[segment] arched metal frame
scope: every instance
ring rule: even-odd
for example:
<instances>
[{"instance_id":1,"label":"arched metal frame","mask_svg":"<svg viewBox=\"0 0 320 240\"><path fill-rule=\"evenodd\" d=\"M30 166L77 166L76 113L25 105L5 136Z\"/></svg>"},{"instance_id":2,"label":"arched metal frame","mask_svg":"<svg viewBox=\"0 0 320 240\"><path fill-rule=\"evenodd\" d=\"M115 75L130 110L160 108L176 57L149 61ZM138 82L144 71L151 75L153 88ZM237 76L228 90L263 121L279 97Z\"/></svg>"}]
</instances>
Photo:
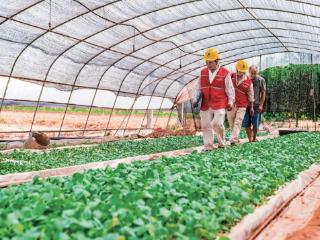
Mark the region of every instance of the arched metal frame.
<instances>
[{"instance_id":1,"label":"arched metal frame","mask_svg":"<svg viewBox=\"0 0 320 240\"><path fill-rule=\"evenodd\" d=\"M72 95L74 89L81 88L94 89L94 94L90 105L83 132L90 131L87 126L96 96L98 90L111 90L102 87L101 83L108 70L128 57L136 59L140 62L133 67L126 69L127 73L123 76L118 89L115 91L116 97L110 114L105 132L109 129L109 124L112 118L113 110L117 103L118 97L122 94L129 94L134 96L134 100L124 129L128 128L127 127L136 102L139 96L148 96L148 93L142 93L149 86L154 85L147 106L147 110L151 104L152 97L161 97L162 101L160 104L159 112L165 99L174 99L166 94L172 85L177 82L181 83L181 88L176 91L178 96L179 91L189 82L179 81L186 76L193 78L189 81L198 77L193 72L202 67L201 60L191 61L181 66L181 59L185 58L192 55L201 57L201 51L210 46L201 44L201 48L190 47L194 44L199 44L203 41L230 34L241 33L264 30L269 33L262 36L242 38L241 41L252 41L254 43L236 48L231 45L239 40L228 41L214 46L220 47L224 45L230 47L220 53L223 54L230 53L230 56L228 56L221 61L222 64L228 64L236 61L238 57L245 58L251 57L250 53L257 52L257 56L266 55L272 53L276 48L278 52L299 52L316 53L320 52L320 48L316 45L320 42L312 39L290 36L292 32L296 32L319 37L320 35L313 29L320 29L319 25L310 25L309 22L305 23L289 20L282 20L270 18L258 18L254 12L256 10L261 10L275 12L281 12L293 15L300 15L312 18L320 19L320 15L307 14L302 12L283 9L256 7L251 7L244 4L242 0L235 0L234 3L238 3L240 8L224 9L222 2L219 10L192 15L159 24L142 31L137 27L129 22L135 20L153 13L158 13L170 9L172 10L183 5L193 4L200 0L188 1L179 1L176 3L128 18L120 22L116 22L100 15L97 11L111 5L121 2L121 0L113 1L91 9L81 2L77 0L72 0L87 10L53 27L47 29L17 20L16 17L46 0L37 1L9 16L0 16L5 20L0 22L0 26L6 22L11 21L41 30L43 32L26 45L18 54L13 64L9 75L1 75L9 78L6 84L3 97L1 98L0 115L6 95L7 89L12 78L17 78L36 81L41 84L41 89L37 100L30 131L32 131L37 112L44 88L46 83L69 86L71 89L66 106L60 128L59 134L61 132L68 107L72 105L70 102ZM47 33L53 33L75 41L75 43L69 46L57 55L55 59L51 62L44 79L34 79L13 75L15 67L22 54L38 40L47 35ZM81 43L85 43L101 49L98 53L88 58L78 71L72 84L66 83L57 83L47 78L54 64L69 51ZM250 17L245 19L226 21L177 32L160 39L153 39L145 34L155 33L160 29L169 25L191 19L203 16L209 16L217 14L229 12L234 11L246 12ZM56 30L67 23L91 13L112 24L111 25L84 38L80 39L60 33ZM84 68L90 64L95 58L108 51L117 53L122 56L105 68L97 82L96 87L87 87L77 83L78 78ZM223 25L227 27L240 22L253 22L261 27L250 28L213 35L208 34L189 42L185 42L181 44L177 44L173 39L187 33L215 26L221 26ZM106 47L91 42L90 38L106 31L120 25L129 27L134 29L135 33L110 46ZM146 62L158 66L145 73L141 79L136 92L128 92L121 88L132 72L145 64ZM141 36L151 42L139 48L134 48L132 52L127 53L114 49L118 46L130 40L134 40L137 36ZM173 46L147 58L141 57L137 53L151 46L155 46L159 43L165 43ZM156 61L152 61L155 57L168 55L178 49L182 54L163 63ZM170 72L147 83L147 77L161 69L168 69ZM285 28L286 24L294 24L298 26L312 27L313 31ZM155 93L158 87L164 80L170 82L160 96ZM320 7L318 4L304 2L292 0L284 0L281 2L294 3L309 6ZM263 21L275 22L284 24L284 27L268 27ZM180 68L171 67L170 64L180 59ZM280 30L287 31L288 35L285 34L281 35L274 33L274 30ZM266 43L258 43L253 40L267 39ZM196 63L196 67L189 69L187 67ZM237 52L240 48L244 52L233 54L233 52ZM187 51L183 48L191 48L193 51ZM169 76L178 74L178 78ZM146 115L143 116L142 125ZM269 45L279 45L269 47ZM304 41L305 43L297 42Z\"/></svg>"}]
</instances>

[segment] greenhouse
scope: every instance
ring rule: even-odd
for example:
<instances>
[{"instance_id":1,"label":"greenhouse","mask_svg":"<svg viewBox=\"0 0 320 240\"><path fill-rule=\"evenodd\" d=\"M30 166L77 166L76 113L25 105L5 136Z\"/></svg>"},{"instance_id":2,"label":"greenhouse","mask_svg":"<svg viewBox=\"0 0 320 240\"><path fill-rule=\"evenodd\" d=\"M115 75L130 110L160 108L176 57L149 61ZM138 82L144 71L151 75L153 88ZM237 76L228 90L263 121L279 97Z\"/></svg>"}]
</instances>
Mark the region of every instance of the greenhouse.
<instances>
[{"instance_id":1,"label":"greenhouse","mask_svg":"<svg viewBox=\"0 0 320 240\"><path fill-rule=\"evenodd\" d=\"M320 2L315 0L96 0L1 0L0 8L0 239L81 239L118 240L157 239L278 240L319 239L320 189Z\"/></svg>"}]
</instances>

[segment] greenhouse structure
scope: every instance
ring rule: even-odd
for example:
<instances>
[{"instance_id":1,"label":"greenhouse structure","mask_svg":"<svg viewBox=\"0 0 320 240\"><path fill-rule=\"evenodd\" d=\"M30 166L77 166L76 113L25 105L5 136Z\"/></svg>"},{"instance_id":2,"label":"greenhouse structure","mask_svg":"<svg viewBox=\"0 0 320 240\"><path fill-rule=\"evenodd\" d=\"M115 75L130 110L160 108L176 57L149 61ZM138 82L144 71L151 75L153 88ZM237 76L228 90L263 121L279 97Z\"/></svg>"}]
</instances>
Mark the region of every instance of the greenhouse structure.
<instances>
[{"instance_id":1,"label":"greenhouse structure","mask_svg":"<svg viewBox=\"0 0 320 240\"><path fill-rule=\"evenodd\" d=\"M313 0L50 0L0 0L0 239L82 239L115 240L157 239L278 240L320 240L320 1Z\"/></svg>"}]
</instances>

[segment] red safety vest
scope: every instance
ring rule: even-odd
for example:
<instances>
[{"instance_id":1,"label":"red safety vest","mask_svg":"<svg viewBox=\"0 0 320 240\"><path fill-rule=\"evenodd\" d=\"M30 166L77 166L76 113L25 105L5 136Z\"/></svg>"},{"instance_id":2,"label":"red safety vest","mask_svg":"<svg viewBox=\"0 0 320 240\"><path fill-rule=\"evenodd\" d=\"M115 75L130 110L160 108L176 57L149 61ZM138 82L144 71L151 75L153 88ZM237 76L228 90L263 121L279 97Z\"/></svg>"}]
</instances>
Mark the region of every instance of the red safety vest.
<instances>
[{"instance_id":1,"label":"red safety vest","mask_svg":"<svg viewBox=\"0 0 320 240\"><path fill-rule=\"evenodd\" d=\"M213 83L210 83L209 76L209 72L208 68L206 68L202 69L201 73L200 82L201 90L203 95L202 102L200 110L205 111L209 109L210 108L214 110L220 109L224 109L227 107L228 103L228 98L225 91L225 81L226 77L229 73L230 72L226 69L222 67L221 66L219 70L216 75L216 76L212 82Z\"/></svg>"},{"instance_id":2,"label":"red safety vest","mask_svg":"<svg viewBox=\"0 0 320 240\"><path fill-rule=\"evenodd\" d=\"M247 77L241 84L237 86L236 81L236 74L232 72L231 77L235 91L235 98L236 106L239 107L247 107L248 105L248 94L252 83L251 78Z\"/></svg>"}]
</instances>

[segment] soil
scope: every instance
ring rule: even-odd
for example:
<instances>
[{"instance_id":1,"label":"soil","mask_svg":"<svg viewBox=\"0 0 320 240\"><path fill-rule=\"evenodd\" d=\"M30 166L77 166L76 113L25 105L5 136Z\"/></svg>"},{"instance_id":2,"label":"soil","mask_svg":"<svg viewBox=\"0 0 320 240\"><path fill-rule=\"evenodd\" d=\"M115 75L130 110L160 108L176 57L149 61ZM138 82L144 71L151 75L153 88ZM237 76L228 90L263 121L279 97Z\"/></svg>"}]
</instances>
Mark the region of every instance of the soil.
<instances>
[{"instance_id":1,"label":"soil","mask_svg":"<svg viewBox=\"0 0 320 240\"><path fill-rule=\"evenodd\" d=\"M260 233L254 240L320 240L320 176L319 176L289 203ZM308 177L306 174L304 177Z\"/></svg>"},{"instance_id":2,"label":"soil","mask_svg":"<svg viewBox=\"0 0 320 240\"><path fill-rule=\"evenodd\" d=\"M320 124L319 120L316 122L311 121L313 120L299 120L298 122L298 126L296 126L296 122L293 118L293 120L287 120L283 122L275 122L269 123L269 125L274 126L278 128L295 128L304 129L310 131L320 131Z\"/></svg>"},{"instance_id":3,"label":"soil","mask_svg":"<svg viewBox=\"0 0 320 240\"><path fill-rule=\"evenodd\" d=\"M132 115L127 125L128 115L113 115L109 124L108 125L109 118L109 114L91 114L88 120L88 123L86 129L91 131L86 131L83 135L83 131L77 132L62 132L60 136L74 137L91 136L104 136L112 133L118 135L130 134L134 132L133 129L141 128L141 126L146 127L147 119L142 115ZM29 111L1 111L0 118L0 132L21 131L30 131L33 117L33 112ZM59 130L63 117L63 113L47 112L37 112L32 131L50 131ZM85 124L87 117L87 113L80 113L68 112L65 117L62 130L82 130L85 128ZM29 134L27 133L0 133L0 139L8 139L12 140L27 139ZM156 128L166 128L169 118L170 117L157 117L153 117L153 126ZM174 116L170 118L169 126L173 126L178 124L177 118ZM51 137L57 137L59 133L54 133L46 132ZM125 131L114 131L119 128L129 129ZM116 129L113 131L105 131L106 128L111 129Z\"/></svg>"},{"instance_id":4,"label":"soil","mask_svg":"<svg viewBox=\"0 0 320 240\"><path fill-rule=\"evenodd\" d=\"M47 133L49 137L76 137L80 138L85 137L99 137L111 135L119 137L136 134L139 134L144 136L153 132L152 130L145 130L147 123L147 119L142 115L131 115L129 122L128 121L128 115L117 115L113 114L108 124L110 116L109 114L91 114L88 121L85 132L83 131L70 132L70 130L84 130L87 117L87 113L67 112L64 121L63 118L63 113L51 112L37 112L33 125L32 131L43 131ZM0 140L20 140L28 138L33 116L33 111L7 111L3 110L0 114L0 132L10 132L8 133L0 133ZM152 128L159 129L164 129L168 130L167 124L169 128L169 132L154 133L148 137L159 137L171 135L189 135L189 133L174 133L170 132L173 129L181 128L181 127L176 116L168 117L158 117L154 116ZM303 121L299 121L299 127L308 130L320 130L320 122L315 123L310 120L305 120ZM198 130L200 130L200 122L199 118L188 118L185 122L184 129L194 130L195 123ZM295 128L295 121L287 121L285 122L272 123L277 127L288 127ZM67 130L67 132L55 133L46 131L59 131L62 121L63 120L62 130ZM26 131L26 133L13 133L13 131ZM141 131L137 129L140 128L145 129ZM118 128L127 130L117 130Z\"/></svg>"},{"instance_id":5,"label":"soil","mask_svg":"<svg viewBox=\"0 0 320 240\"><path fill-rule=\"evenodd\" d=\"M305 227L290 235L286 240L319 240L320 238L320 208L318 208L315 212L312 218Z\"/></svg>"},{"instance_id":6,"label":"soil","mask_svg":"<svg viewBox=\"0 0 320 240\"><path fill-rule=\"evenodd\" d=\"M196 134L196 130L182 129L174 130L156 129L151 133L146 135L146 137L151 138L156 138L170 136L187 136L194 135Z\"/></svg>"}]
</instances>

